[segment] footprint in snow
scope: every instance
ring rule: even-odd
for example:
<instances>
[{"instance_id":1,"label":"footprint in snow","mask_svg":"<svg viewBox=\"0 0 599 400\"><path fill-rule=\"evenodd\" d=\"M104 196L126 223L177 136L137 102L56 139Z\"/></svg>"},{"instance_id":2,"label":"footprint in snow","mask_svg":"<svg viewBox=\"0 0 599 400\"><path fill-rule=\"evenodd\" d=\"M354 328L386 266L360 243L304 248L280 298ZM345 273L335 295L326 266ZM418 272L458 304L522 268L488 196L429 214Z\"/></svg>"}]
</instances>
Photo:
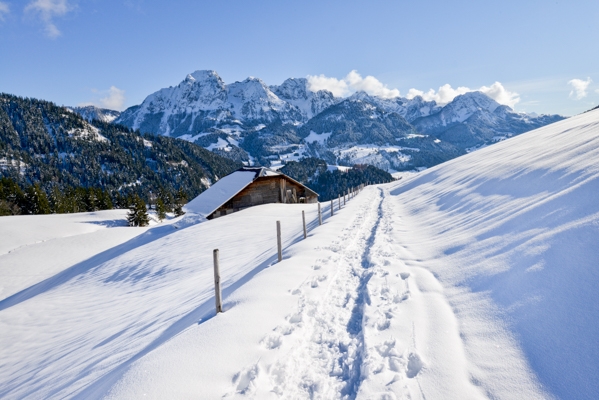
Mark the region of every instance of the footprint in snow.
<instances>
[{"instance_id":1,"label":"footprint in snow","mask_svg":"<svg viewBox=\"0 0 599 400\"><path fill-rule=\"evenodd\" d=\"M282 339L281 335L275 332L268 334L267 336L262 339L260 343L265 347L270 350L278 348L282 343Z\"/></svg>"},{"instance_id":2,"label":"footprint in snow","mask_svg":"<svg viewBox=\"0 0 599 400\"><path fill-rule=\"evenodd\" d=\"M302 314L300 313L296 313L292 315L288 318L289 323L296 324L302 322Z\"/></svg>"},{"instance_id":3,"label":"footprint in snow","mask_svg":"<svg viewBox=\"0 0 599 400\"><path fill-rule=\"evenodd\" d=\"M410 273L408 272L402 272L398 275L400 276L402 280L405 280L409 278L410 277Z\"/></svg>"},{"instance_id":4,"label":"footprint in snow","mask_svg":"<svg viewBox=\"0 0 599 400\"><path fill-rule=\"evenodd\" d=\"M393 302L397 304L398 304L409 299L410 298L410 294L409 290L401 294L395 294L393 298Z\"/></svg>"},{"instance_id":5,"label":"footprint in snow","mask_svg":"<svg viewBox=\"0 0 599 400\"><path fill-rule=\"evenodd\" d=\"M408 362L407 366L406 375L409 378L413 378L417 376L420 372L424 366L424 364L418 354L413 352L409 354L408 358Z\"/></svg>"},{"instance_id":6,"label":"footprint in snow","mask_svg":"<svg viewBox=\"0 0 599 400\"><path fill-rule=\"evenodd\" d=\"M233 378L233 383L235 386L236 393L241 394L248 394L254 391L254 382L259 375L260 371L258 364L257 363L247 368L236 374Z\"/></svg>"},{"instance_id":7,"label":"footprint in snow","mask_svg":"<svg viewBox=\"0 0 599 400\"><path fill-rule=\"evenodd\" d=\"M377 322L376 326L379 331L382 331L388 329L390 326L391 319L381 319Z\"/></svg>"},{"instance_id":8,"label":"footprint in snow","mask_svg":"<svg viewBox=\"0 0 599 400\"><path fill-rule=\"evenodd\" d=\"M287 324L289 325L279 326L274 329L274 331L286 336L289 335L294 332L295 329L293 325Z\"/></svg>"}]
</instances>

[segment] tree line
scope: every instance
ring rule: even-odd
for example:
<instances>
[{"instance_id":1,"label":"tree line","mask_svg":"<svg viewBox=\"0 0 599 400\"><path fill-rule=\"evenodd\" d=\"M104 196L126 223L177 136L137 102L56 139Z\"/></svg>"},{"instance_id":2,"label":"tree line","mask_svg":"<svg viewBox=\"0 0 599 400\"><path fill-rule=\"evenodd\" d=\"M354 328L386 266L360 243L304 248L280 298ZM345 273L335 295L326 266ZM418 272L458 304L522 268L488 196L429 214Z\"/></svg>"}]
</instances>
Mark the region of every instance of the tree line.
<instances>
[{"instance_id":1,"label":"tree line","mask_svg":"<svg viewBox=\"0 0 599 400\"><path fill-rule=\"evenodd\" d=\"M385 171L370 165L355 165L346 171L338 170L329 171L327 165L326 161L316 158L304 158L298 161L289 161L280 171L307 186L319 194L319 201L328 201L344 194L349 190L362 184L385 183L393 181L392 175Z\"/></svg>"},{"instance_id":2,"label":"tree line","mask_svg":"<svg viewBox=\"0 0 599 400\"><path fill-rule=\"evenodd\" d=\"M64 189L54 186L48 193L37 183L23 187L12 178L2 177L0 181L0 216L15 215L26 215L60 213L90 212L103 210L125 208L135 208L135 212L138 217L130 222L135 226L144 226L138 223L142 208L145 214L148 206L154 208L159 219L165 219L168 212L172 212L176 216L183 215L182 207L187 201L187 194L181 189L174 193L163 189L157 191L149 197L148 205L135 191L121 192L111 192L105 189L97 187L71 187Z\"/></svg>"}]
</instances>

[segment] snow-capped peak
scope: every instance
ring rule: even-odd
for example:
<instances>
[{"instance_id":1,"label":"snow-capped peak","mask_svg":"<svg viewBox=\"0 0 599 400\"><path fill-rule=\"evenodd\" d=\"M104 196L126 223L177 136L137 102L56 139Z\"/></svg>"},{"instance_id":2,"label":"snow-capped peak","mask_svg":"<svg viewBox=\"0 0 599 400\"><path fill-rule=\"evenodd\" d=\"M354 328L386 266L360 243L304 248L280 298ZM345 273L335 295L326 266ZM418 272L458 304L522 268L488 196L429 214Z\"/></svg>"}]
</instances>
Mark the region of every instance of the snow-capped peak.
<instances>
[{"instance_id":1,"label":"snow-capped peak","mask_svg":"<svg viewBox=\"0 0 599 400\"><path fill-rule=\"evenodd\" d=\"M447 105L455 108L462 107L466 107L472 110L479 110L479 109L488 111L492 112L501 105L480 91L473 91L475 92L470 92L457 96L452 102Z\"/></svg>"},{"instance_id":2,"label":"snow-capped peak","mask_svg":"<svg viewBox=\"0 0 599 400\"><path fill-rule=\"evenodd\" d=\"M331 92L324 90L314 92L309 89L307 79L303 78L289 78L278 86L271 86L271 90L280 98L298 108L302 114L304 122L326 109L340 100L335 98Z\"/></svg>"},{"instance_id":3,"label":"snow-capped peak","mask_svg":"<svg viewBox=\"0 0 599 400\"><path fill-rule=\"evenodd\" d=\"M308 89L308 83L307 79L303 78L290 78L286 80L279 86L271 86L271 90L277 94L281 98L287 100L292 100L307 99L312 92Z\"/></svg>"},{"instance_id":4,"label":"snow-capped peak","mask_svg":"<svg viewBox=\"0 0 599 400\"><path fill-rule=\"evenodd\" d=\"M475 112L482 111L493 112L501 105L497 102L481 92L469 92L458 96L444 107L439 114L440 117L441 125L445 126L452 123L463 122L472 116Z\"/></svg>"},{"instance_id":5,"label":"snow-capped peak","mask_svg":"<svg viewBox=\"0 0 599 400\"><path fill-rule=\"evenodd\" d=\"M196 71L192 73L187 75L185 81L191 82L196 81L202 81L211 80L215 79L222 82L222 81L219 75L213 70L196 70Z\"/></svg>"}]
</instances>

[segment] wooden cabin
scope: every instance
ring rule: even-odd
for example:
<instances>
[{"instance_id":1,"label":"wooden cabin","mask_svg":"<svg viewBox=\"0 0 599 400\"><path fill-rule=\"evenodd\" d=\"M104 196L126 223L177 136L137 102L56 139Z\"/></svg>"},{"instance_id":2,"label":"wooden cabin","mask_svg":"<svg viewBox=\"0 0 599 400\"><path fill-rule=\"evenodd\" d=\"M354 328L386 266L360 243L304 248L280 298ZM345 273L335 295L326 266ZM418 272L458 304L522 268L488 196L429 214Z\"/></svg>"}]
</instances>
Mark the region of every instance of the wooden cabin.
<instances>
[{"instance_id":1,"label":"wooden cabin","mask_svg":"<svg viewBox=\"0 0 599 400\"><path fill-rule=\"evenodd\" d=\"M204 215L208 220L258 205L272 203L316 203L318 199L318 194L302 184L280 172L263 167L244 167L222 178L212 186L186 205L186 210Z\"/></svg>"}]
</instances>

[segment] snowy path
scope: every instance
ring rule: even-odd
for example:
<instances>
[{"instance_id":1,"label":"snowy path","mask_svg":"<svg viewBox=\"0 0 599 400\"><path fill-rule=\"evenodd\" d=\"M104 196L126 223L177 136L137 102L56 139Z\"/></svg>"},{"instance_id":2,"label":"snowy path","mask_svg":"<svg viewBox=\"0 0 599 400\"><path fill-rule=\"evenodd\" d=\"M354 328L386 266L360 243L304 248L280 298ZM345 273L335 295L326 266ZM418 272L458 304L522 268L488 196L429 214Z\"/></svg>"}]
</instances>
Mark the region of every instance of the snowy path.
<instances>
[{"instance_id":1,"label":"snowy path","mask_svg":"<svg viewBox=\"0 0 599 400\"><path fill-rule=\"evenodd\" d=\"M292 291L298 298L298 305L284 322L263 339L263 345L276 351L275 360L262 362L260 368L268 371L268 385L256 387L248 376L258 377L251 372L257 368L252 366L238 374L233 394L248 394L259 398L272 391L285 398L315 398L332 399L346 396L354 398L361 380L361 367L364 350L364 338L362 328L363 309L367 299L366 287L371 275L368 251L379 223L381 199L378 194L370 204L356 215L333 244L325 249L330 251L331 256L316 261L312 268L322 272Z\"/></svg>"},{"instance_id":2,"label":"snowy path","mask_svg":"<svg viewBox=\"0 0 599 400\"><path fill-rule=\"evenodd\" d=\"M423 268L408 268L397 255L397 244L393 236L396 215L387 190L370 188L362 196L360 207L334 242L324 248L329 256L319 259L310 267L318 272L291 292L298 297L295 309L259 343L268 350L260 359L235 374L233 386L225 398L267 398L275 394L282 399L338 399L373 398L390 399L401 398L422 399L426 398L420 382L423 369L427 369L426 392L434 398L485 398L484 393L468 379L467 363L456 320L439 284L431 273Z\"/></svg>"}]
</instances>

